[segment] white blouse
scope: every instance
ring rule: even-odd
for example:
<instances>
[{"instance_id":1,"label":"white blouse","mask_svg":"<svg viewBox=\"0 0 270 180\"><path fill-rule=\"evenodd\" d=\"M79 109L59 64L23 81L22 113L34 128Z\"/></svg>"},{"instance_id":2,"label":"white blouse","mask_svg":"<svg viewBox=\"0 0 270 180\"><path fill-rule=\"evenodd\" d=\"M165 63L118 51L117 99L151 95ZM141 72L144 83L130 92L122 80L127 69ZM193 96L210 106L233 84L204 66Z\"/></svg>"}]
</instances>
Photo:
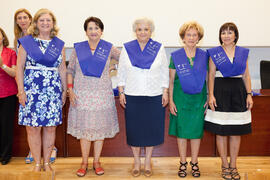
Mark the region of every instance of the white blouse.
<instances>
[{"instance_id":1,"label":"white blouse","mask_svg":"<svg viewBox=\"0 0 270 180\"><path fill-rule=\"evenodd\" d=\"M166 56L165 49L162 45L150 69L143 69L133 66L132 65L124 45L120 55L118 71L117 75L118 81L118 86L124 86L124 92L126 95L141 96L155 96L163 94L163 89L169 87L169 62Z\"/></svg>"}]
</instances>

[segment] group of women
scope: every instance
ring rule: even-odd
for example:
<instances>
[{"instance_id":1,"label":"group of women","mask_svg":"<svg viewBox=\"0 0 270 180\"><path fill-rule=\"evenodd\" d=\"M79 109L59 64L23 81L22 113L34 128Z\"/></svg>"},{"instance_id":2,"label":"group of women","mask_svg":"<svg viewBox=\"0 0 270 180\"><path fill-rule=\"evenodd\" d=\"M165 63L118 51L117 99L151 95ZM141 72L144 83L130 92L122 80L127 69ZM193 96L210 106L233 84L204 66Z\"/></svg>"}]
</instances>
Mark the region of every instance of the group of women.
<instances>
[{"instance_id":1,"label":"group of women","mask_svg":"<svg viewBox=\"0 0 270 180\"><path fill-rule=\"evenodd\" d=\"M97 175L105 174L100 162L100 156L105 138L112 138L119 132L119 128L115 104L109 72L109 64L111 59L119 60L118 77L119 100L125 111L127 144L131 146L134 157L134 161L131 173L134 177L140 176L142 172L148 177L153 174L151 160L152 153L154 146L162 144L164 140L165 107L169 102L170 116L169 134L177 137L178 148L180 156L180 164L178 176L182 178L187 177L187 166L186 155L188 138L191 143L191 173L193 177L200 177L200 172L198 164L198 156L200 144L204 129L216 134L217 146L222 162L222 178L227 179L241 179L236 167L236 162L240 145L240 135L251 133L251 115L250 110L252 106L251 86L248 68L248 56L249 50L236 45L239 35L236 25L232 23L226 23L221 26L219 33L220 46L205 51L197 47L198 42L203 38L204 34L203 28L196 22L188 22L182 25L179 32L180 37L183 41L184 47L172 53L170 61L167 60L164 45L150 38L155 28L153 22L147 18L137 19L133 25L133 30L136 36L135 40L125 43L121 52L109 42L101 39L104 28L102 21L96 17L90 17L85 20L83 27L87 37L86 41L74 43L74 49L70 57L67 69L65 63L64 42L57 37L58 31L54 14L49 9L40 9L33 18L26 9L15 14L15 44L18 51L16 64L16 53L12 50L7 48L8 41L4 31L0 28L0 48L1 52L0 65L0 103L1 125L0 154L2 164L7 164L11 157L12 137L12 129L17 95L20 103L19 112L19 124L26 126L28 141L33 158L35 162L34 171L53 171L50 165L50 158L54 147L56 127L62 123L62 109L68 92L71 104L68 116L68 133L80 140L82 156L82 163L76 174L80 177L87 175L88 161L91 143L93 140L94 152L93 169ZM141 147L145 147L145 158L143 170L141 172L141 164L140 153ZM227 138L229 138L230 150L230 163L227 159ZM43 150L43 163L41 163L41 150ZM14 79L16 73L17 87Z\"/></svg>"}]
</instances>

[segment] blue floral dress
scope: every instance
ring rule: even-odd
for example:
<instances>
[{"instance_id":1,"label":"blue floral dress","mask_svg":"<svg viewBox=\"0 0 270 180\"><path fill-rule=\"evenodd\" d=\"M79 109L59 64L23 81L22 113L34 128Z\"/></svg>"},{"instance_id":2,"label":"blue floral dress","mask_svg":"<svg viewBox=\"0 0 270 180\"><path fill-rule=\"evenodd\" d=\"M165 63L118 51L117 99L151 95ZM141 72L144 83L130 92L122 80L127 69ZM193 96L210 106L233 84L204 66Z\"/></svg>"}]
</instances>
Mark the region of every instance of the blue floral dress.
<instances>
[{"instance_id":1,"label":"blue floral dress","mask_svg":"<svg viewBox=\"0 0 270 180\"><path fill-rule=\"evenodd\" d=\"M48 126L56 126L62 123L62 88L60 76L58 68L62 61L62 55L60 55L54 65L54 69L49 69L45 66L36 62L34 59L27 54L25 66L26 68L24 74L24 89L26 93L27 97L27 101L25 107L20 104L19 111L19 125L31 126L35 127ZM42 52L44 54L51 40L43 40L36 38L34 38ZM27 67L33 67L28 69Z\"/></svg>"}]
</instances>

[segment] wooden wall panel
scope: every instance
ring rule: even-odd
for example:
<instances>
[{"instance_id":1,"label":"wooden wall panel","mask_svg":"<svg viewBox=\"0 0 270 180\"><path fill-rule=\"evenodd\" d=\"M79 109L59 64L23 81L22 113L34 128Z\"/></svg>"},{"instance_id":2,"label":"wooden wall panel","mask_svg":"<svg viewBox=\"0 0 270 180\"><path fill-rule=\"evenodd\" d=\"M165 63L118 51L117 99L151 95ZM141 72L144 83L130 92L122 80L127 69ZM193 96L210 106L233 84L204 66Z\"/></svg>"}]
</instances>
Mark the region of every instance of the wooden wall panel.
<instances>
[{"instance_id":1,"label":"wooden wall panel","mask_svg":"<svg viewBox=\"0 0 270 180\"><path fill-rule=\"evenodd\" d=\"M254 102L254 106L252 110L252 127L253 131L252 134L243 136L239 155L260 156L270 156L270 90L263 90L262 95L253 97ZM130 148L126 143L125 128L124 109L120 106L118 98L116 96L116 106L119 119L120 131L113 139L106 139L103 147L102 156L132 156L132 152ZM57 128L56 145L58 149L58 156L70 157L71 156L81 156L79 140L71 136L66 134L69 103L67 99L67 102L63 109L63 124ZM169 119L168 107L166 111L165 130L165 143L154 148L153 156L179 156L176 141L176 137L168 135ZM13 152L13 156L25 156L29 150L26 136L25 127L17 125L17 115L15 118ZM205 132L201 143L200 156L216 156L217 154L215 144L215 135ZM190 148L188 148L188 155L190 155ZM142 152L144 154L143 149ZM91 154L92 156L92 149Z\"/></svg>"},{"instance_id":2,"label":"wooden wall panel","mask_svg":"<svg viewBox=\"0 0 270 180\"><path fill-rule=\"evenodd\" d=\"M261 94L262 95L253 97L254 105L253 109L252 110L252 134L242 136L242 140L239 155L252 156L269 156L270 154L270 89L266 89L268 90L261 90Z\"/></svg>"}]
</instances>

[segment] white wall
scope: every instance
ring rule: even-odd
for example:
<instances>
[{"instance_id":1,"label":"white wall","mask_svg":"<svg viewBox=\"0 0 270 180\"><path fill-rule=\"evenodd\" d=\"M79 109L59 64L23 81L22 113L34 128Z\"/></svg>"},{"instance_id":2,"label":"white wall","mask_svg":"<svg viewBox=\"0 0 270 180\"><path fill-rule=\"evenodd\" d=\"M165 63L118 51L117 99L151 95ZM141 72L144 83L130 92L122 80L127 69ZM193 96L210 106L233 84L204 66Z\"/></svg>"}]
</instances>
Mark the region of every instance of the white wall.
<instances>
[{"instance_id":1,"label":"white wall","mask_svg":"<svg viewBox=\"0 0 270 180\"><path fill-rule=\"evenodd\" d=\"M66 43L66 47L72 47L74 42L80 41L85 39L85 34L83 30L83 23L86 18L90 16L96 16L101 18L105 25L104 38L118 46L122 46L123 43L134 38L131 27L134 20L138 17L148 17L154 20L156 27L156 31L154 35L154 39L158 40L168 47L180 46L179 41L178 31L183 22L191 20L196 20L201 23L205 30L205 36L200 46L216 46L218 43L218 32L219 28L224 22L231 21L235 22L239 28L240 34L239 45L250 46L270 46L270 21L269 0L173 0L64 0L0 0L0 18L1 16L0 27L4 28L12 44L13 38L13 20L14 12L19 8L27 8L33 15L39 8L47 8L53 11L57 18L60 29L60 36Z\"/></svg>"}]
</instances>

